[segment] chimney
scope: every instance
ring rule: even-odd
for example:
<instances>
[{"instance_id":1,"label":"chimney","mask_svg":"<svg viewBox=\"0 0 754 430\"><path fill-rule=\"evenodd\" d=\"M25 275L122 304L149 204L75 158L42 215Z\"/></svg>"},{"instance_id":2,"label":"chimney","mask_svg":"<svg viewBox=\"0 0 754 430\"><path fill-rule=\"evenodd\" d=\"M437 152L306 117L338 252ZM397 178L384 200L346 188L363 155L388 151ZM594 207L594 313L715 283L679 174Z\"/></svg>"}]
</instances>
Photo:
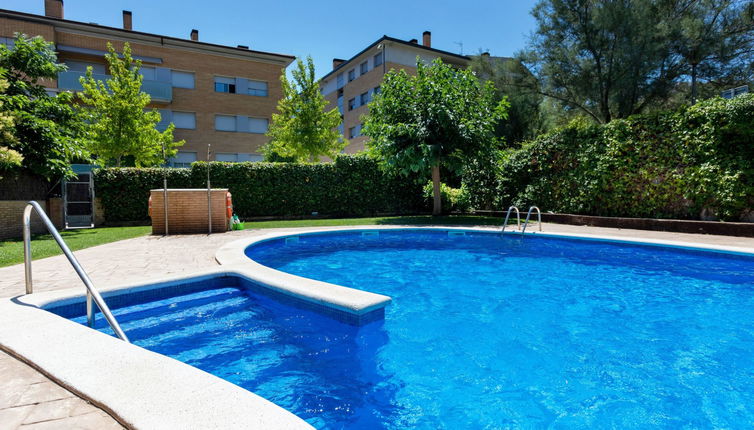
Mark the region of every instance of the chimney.
<instances>
[{"instance_id":1,"label":"chimney","mask_svg":"<svg viewBox=\"0 0 754 430\"><path fill-rule=\"evenodd\" d=\"M197 29L192 29L190 35L191 40L194 41L198 41L199 39L199 33Z\"/></svg>"},{"instance_id":2,"label":"chimney","mask_svg":"<svg viewBox=\"0 0 754 430\"><path fill-rule=\"evenodd\" d=\"M345 60L337 58L333 58L332 62L333 70L335 69L340 65L345 62Z\"/></svg>"},{"instance_id":3,"label":"chimney","mask_svg":"<svg viewBox=\"0 0 754 430\"><path fill-rule=\"evenodd\" d=\"M64 18L63 4L63 0L45 0L45 16L48 17L62 19Z\"/></svg>"},{"instance_id":4,"label":"chimney","mask_svg":"<svg viewBox=\"0 0 754 430\"><path fill-rule=\"evenodd\" d=\"M418 44L418 40L414 38L414 39L409 40L409 43L416 44Z\"/></svg>"},{"instance_id":5,"label":"chimney","mask_svg":"<svg viewBox=\"0 0 754 430\"><path fill-rule=\"evenodd\" d=\"M426 47L431 47L431 32L429 31L424 31L423 34L423 45Z\"/></svg>"},{"instance_id":6,"label":"chimney","mask_svg":"<svg viewBox=\"0 0 754 430\"><path fill-rule=\"evenodd\" d=\"M132 12L130 11L124 10L122 11L123 19L123 29L128 30L132 30Z\"/></svg>"}]
</instances>

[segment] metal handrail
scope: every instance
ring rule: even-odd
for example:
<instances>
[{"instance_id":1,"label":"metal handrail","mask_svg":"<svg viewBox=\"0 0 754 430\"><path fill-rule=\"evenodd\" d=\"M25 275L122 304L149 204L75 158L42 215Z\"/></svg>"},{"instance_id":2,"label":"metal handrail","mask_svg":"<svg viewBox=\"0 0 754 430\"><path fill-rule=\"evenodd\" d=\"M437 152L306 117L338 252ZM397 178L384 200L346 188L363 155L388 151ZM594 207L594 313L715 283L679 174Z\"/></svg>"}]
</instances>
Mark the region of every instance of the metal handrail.
<instances>
[{"instance_id":1,"label":"metal handrail","mask_svg":"<svg viewBox=\"0 0 754 430\"><path fill-rule=\"evenodd\" d=\"M521 226L520 214L519 209L515 206L510 206L507 211L507 212L503 226L501 232L501 236L505 231L506 226L507 228L509 218L511 213L511 211L515 209L517 216L517 230L520 230Z\"/></svg>"},{"instance_id":2,"label":"metal handrail","mask_svg":"<svg viewBox=\"0 0 754 430\"><path fill-rule=\"evenodd\" d=\"M537 210L539 231L541 232L542 231L542 227L541 214L540 209L536 206L531 206L528 211L524 226L521 233L522 235L524 234L527 227L533 210Z\"/></svg>"},{"instance_id":3,"label":"metal handrail","mask_svg":"<svg viewBox=\"0 0 754 430\"><path fill-rule=\"evenodd\" d=\"M86 287L87 293L86 299L87 319L87 323L90 327L94 327L94 312L93 301L97 305L112 329L119 338L124 341L130 343L129 339L123 331L99 292L94 287L91 280L69 248L65 243L55 227L38 202L34 201L29 201L26 206L23 215L24 262L25 268L25 278L26 294L32 294L33 290L32 273L31 263L32 259L31 250L31 216L32 210L36 210L37 213L47 229L51 234L78 275Z\"/></svg>"}]
</instances>

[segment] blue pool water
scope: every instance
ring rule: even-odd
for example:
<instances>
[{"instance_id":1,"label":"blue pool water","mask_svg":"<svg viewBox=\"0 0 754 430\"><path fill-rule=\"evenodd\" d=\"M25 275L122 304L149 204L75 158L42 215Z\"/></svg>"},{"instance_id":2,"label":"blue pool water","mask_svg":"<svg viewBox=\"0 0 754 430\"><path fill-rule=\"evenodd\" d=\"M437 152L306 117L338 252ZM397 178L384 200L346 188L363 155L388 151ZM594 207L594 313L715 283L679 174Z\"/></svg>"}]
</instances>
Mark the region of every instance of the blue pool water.
<instances>
[{"instance_id":1,"label":"blue pool water","mask_svg":"<svg viewBox=\"0 0 754 430\"><path fill-rule=\"evenodd\" d=\"M384 320L357 327L268 298L232 281L169 299L117 308L115 314L135 344L181 360L260 394L321 428L741 428L754 426L754 257L608 242L479 233L451 236L446 231L408 230L365 236L358 232L300 236L298 241L271 240L248 248L246 254L258 262L286 272L392 296Z\"/></svg>"}]
</instances>

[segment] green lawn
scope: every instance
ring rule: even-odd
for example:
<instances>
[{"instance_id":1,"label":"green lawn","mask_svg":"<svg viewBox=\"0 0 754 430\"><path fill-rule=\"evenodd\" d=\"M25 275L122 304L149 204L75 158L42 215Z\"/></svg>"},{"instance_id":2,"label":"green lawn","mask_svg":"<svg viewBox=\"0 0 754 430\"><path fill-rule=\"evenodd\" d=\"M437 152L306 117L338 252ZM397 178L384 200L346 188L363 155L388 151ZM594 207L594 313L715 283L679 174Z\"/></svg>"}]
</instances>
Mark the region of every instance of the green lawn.
<instances>
[{"instance_id":1,"label":"green lawn","mask_svg":"<svg viewBox=\"0 0 754 430\"><path fill-rule=\"evenodd\" d=\"M305 227L314 226L338 226L361 225L456 225L464 226L489 225L495 226L502 225L504 219L497 217L452 215L450 216L439 216L435 217L427 215L428 216L400 216L367 218L317 219L293 220L253 221L245 222L245 229L272 228Z\"/></svg>"},{"instance_id":2,"label":"green lawn","mask_svg":"<svg viewBox=\"0 0 754 430\"><path fill-rule=\"evenodd\" d=\"M72 251L112 242L146 235L151 232L151 226L137 226L135 227L110 227L90 229L77 229L60 232L63 238ZM23 241L19 239L0 241L0 267L23 263ZM32 239L32 258L37 259L57 255L62 253L51 235L35 235Z\"/></svg>"}]
</instances>

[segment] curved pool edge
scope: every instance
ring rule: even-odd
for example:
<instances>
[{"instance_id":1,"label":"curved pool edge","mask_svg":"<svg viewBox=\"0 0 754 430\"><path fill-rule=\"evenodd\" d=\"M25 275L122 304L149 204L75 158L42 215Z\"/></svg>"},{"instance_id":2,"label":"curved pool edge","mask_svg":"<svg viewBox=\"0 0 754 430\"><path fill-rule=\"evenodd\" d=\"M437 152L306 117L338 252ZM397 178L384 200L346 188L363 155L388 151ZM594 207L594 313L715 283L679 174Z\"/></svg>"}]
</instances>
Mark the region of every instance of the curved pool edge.
<instances>
[{"instance_id":1,"label":"curved pool edge","mask_svg":"<svg viewBox=\"0 0 754 430\"><path fill-rule=\"evenodd\" d=\"M0 349L30 365L62 386L104 410L126 427L138 429L177 429L200 428L205 429L246 428L312 429L310 425L294 414L254 393L197 368L161 354L147 350L59 316L44 308L52 306L61 306L86 299L82 288L64 290L0 299ZM222 268L218 268L180 277L171 277L150 283L115 287L102 291L105 299L117 295L181 284L189 280L204 280L214 277L244 274Z\"/></svg>"},{"instance_id":2,"label":"curved pool edge","mask_svg":"<svg viewBox=\"0 0 754 430\"><path fill-rule=\"evenodd\" d=\"M282 238L303 235L313 235L343 232L389 230L408 230L467 231L472 232L495 233L500 231L500 227L412 226L400 226L360 225L358 226L332 227L324 228L318 227L295 229L261 234L257 236L240 239L229 243L218 249L215 254L215 261L224 266L243 267L253 263L256 270L262 269L281 273L285 273L262 265L252 260L245 255L246 248L259 243ZM613 243L622 244L642 245L701 251L721 252L722 253L754 256L754 247L725 246L697 242L644 238L629 238L622 236L571 233L528 231L523 236L531 236ZM521 232L506 230L505 236L521 236ZM295 276L299 279L310 279Z\"/></svg>"}]
</instances>

